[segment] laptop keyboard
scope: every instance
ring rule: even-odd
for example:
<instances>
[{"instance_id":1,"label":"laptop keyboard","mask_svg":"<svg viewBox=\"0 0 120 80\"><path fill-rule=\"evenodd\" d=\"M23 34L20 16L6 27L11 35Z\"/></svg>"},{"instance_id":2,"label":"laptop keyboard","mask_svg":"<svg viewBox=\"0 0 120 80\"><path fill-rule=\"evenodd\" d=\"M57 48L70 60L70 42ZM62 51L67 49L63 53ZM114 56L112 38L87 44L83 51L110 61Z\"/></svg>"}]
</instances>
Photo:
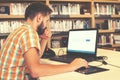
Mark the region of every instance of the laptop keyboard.
<instances>
[{"instance_id":1,"label":"laptop keyboard","mask_svg":"<svg viewBox=\"0 0 120 80\"><path fill-rule=\"evenodd\" d=\"M76 57L77 56L72 57L74 56L70 57L72 56L61 55L63 56L59 56L51 57L50 60L59 61L60 62L69 63L73 61ZM90 56L90 58L86 57L84 57L85 60L89 62L97 60L95 58L91 58Z\"/></svg>"},{"instance_id":2,"label":"laptop keyboard","mask_svg":"<svg viewBox=\"0 0 120 80\"><path fill-rule=\"evenodd\" d=\"M59 61L60 62L69 63L75 59L74 57L71 57L64 55L60 56L51 57L50 60Z\"/></svg>"}]
</instances>

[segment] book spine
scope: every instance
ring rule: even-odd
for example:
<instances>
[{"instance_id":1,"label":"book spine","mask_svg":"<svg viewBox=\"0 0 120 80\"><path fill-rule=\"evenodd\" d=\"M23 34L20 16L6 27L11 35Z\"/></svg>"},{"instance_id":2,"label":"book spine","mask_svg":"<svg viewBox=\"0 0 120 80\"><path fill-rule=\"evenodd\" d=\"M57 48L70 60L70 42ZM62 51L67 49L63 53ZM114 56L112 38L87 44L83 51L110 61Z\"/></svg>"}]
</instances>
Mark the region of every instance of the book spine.
<instances>
[{"instance_id":1,"label":"book spine","mask_svg":"<svg viewBox=\"0 0 120 80\"><path fill-rule=\"evenodd\" d=\"M10 15L24 15L26 7L31 3L10 3L10 7L9 5L10 9Z\"/></svg>"},{"instance_id":2,"label":"book spine","mask_svg":"<svg viewBox=\"0 0 120 80\"><path fill-rule=\"evenodd\" d=\"M64 20L51 20L50 24L51 28L51 31L69 31L71 29L85 29L90 28L90 21L89 20L79 19L73 19L71 20L68 19Z\"/></svg>"},{"instance_id":3,"label":"book spine","mask_svg":"<svg viewBox=\"0 0 120 80\"><path fill-rule=\"evenodd\" d=\"M23 24L23 21L21 20L19 21L0 21L0 33L10 33L11 32Z\"/></svg>"}]
</instances>

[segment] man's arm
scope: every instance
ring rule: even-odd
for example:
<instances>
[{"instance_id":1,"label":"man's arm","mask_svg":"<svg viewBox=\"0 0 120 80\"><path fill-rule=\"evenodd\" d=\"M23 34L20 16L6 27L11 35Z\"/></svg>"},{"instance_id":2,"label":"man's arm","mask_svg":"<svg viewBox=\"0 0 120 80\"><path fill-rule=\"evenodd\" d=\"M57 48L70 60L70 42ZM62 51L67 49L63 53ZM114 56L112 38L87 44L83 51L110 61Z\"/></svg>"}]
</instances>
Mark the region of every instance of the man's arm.
<instances>
[{"instance_id":1,"label":"man's arm","mask_svg":"<svg viewBox=\"0 0 120 80\"><path fill-rule=\"evenodd\" d=\"M76 59L72 62L69 64L56 65L46 64L42 64L40 63L40 59L38 55L38 52L36 48L30 48L24 55L25 62L30 73L33 78L36 78L41 76L54 75L54 74L63 73L76 70L78 68L83 66L87 67L88 65L86 61L82 59Z\"/></svg>"},{"instance_id":2,"label":"man's arm","mask_svg":"<svg viewBox=\"0 0 120 80\"><path fill-rule=\"evenodd\" d=\"M50 39L52 34L51 33L51 32L48 28L48 26L45 31L41 36L40 34L40 40L41 38L40 43L41 48L40 52L40 54L41 52L40 57L42 56L47 44L49 39Z\"/></svg>"}]
</instances>

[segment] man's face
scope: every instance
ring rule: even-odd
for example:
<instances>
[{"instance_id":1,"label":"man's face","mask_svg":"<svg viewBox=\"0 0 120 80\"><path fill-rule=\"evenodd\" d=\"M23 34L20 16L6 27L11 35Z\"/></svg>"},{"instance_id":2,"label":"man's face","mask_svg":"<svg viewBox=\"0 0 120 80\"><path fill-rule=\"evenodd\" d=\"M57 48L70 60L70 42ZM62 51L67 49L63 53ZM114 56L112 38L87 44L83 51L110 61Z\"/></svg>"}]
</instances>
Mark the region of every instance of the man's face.
<instances>
[{"instance_id":1,"label":"man's face","mask_svg":"<svg viewBox=\"0 0 120 80\"><path fill-rule=\"evenodd\" d=\"M47 16L43 18L43 20L38 26L37 31L38 35L40 35L44 33L46 28L47 28L47 27L49 20L49 15L47 15Z\"/></svg>"},{"instance_id":2,"label":"man's face","mask_svg":"<svg viewBox=\"0 0 120 80\"><path fill-rule=\"evenodd\" d=\"M37 31L38 35L42 35L44 32L46 28L44 25L43 21L42 20L41 24L38 25Z\"/></svg>"}]
</instances>

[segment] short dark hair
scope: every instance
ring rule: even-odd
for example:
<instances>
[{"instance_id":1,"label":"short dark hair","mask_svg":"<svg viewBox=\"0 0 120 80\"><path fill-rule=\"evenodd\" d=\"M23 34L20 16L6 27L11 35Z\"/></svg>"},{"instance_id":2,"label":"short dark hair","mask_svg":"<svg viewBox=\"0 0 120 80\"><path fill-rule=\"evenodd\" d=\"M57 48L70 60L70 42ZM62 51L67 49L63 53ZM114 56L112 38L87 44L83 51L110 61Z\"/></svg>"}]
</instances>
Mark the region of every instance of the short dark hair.
<instances>
[{"instance_id":1,"label":"short dark hair","mask_svg":"<svg viewBox=\"0 0 120 80\"><path fill-rule=\"evenodd\" d=\"M26 8L25 15L25 20L27 20L27 18L31 18L29 19L33 20L35 16L39 13L40 13L44 16L46 16L46 15L51 13L53 11L50 9L51 8L46 5L46 4L38 2L34 2L36 3L32 3Z\"/></svg>"}]
</instances>

